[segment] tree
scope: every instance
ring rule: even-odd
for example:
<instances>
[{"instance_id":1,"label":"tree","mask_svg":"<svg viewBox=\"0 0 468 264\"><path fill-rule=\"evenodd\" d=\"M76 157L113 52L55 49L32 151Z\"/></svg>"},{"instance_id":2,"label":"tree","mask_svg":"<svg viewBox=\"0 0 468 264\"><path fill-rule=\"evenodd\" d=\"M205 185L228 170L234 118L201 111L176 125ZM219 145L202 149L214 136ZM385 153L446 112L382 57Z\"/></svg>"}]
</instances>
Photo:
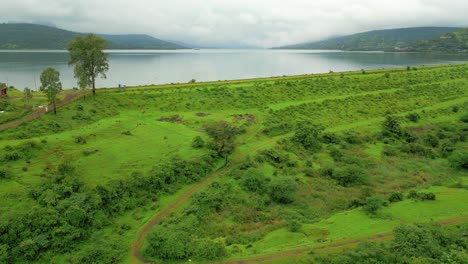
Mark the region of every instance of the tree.
<instances>
[{"instance_id":1,"label":"tree","mask_svg":"<svg viewBox=\"0 0 468 264\"><path fill-rule=\"evenodd\" d=\"M402 129L399 122L397 117L393 116L386 116L386 118L384 122L383 123L383 131L385 135L392 135L398 137L400 137L402 134Z\"/></svg>"},{"instance_id":2,"label":"tree","mask_svg":"<svg viewBox=\"0 0 468 264\"><path fill-rule=\"evenodd\" d=\"M279 177L281 178L277 178L273 179L269 186L270 196L272 200L278 203L287 204L292 203L294 200L296 191L298 186L294 179L287 177Z\"/></svg>"},{"instance_id":3,"label":"tree","mask_svg":"<svg viewBox=\"0 0 468 264\"><path fill-rule=\"evenodd\" d=\"M106 54L102 51L107 47L107 41L93 34L89 34L85 36L79 36L70 43L67 48L70 53L70 58L69 65L74 65L74 74L80 88L84 89L90 85L95 96L95 81L99 76L102 78L106 78L106 72L108 71L109 67Z\"/></svg>"},{"instance_id":4,"label":"tree","mask_svg":"<svg viewBox=\"0 0 468 264\"><path fill-rule=\"evenodd\" d=\"M56 114L56 104L57 96L60 92L62 89L62 84L60 81L60 74L56 69L49 67L44 70L41 74L40 79L41 83L40 90L41 91L45 93L48 99L49 103L53 105L54 109L54 114Z\"/></svg>"},{"instance_id":5,"label":"tree","mask_svg":"<svg viewBox=\"0 0 468 264\"><path fill-rule=\"evenodd\" d=\"M306 149L314 151L320 150L321 146L322 134L323 129L319 126L308 122L303 122L298 124L296 131L292 139L300 144Z\"/></svg>"},{"instance_id":6,"label":"tree","mask_svg":"<svg viewBox=\"0 0 468 264\"><path fill-rule=\"evenodd\" d=\"M24 87L24 99L27 105L29 105L30 101L32 97L32 90L30 88L26 87L25 89Z\"/></svg>"},{"instance_id":7,"label":"tree","mask_svg":"<svg viewBox=\"0 0 468 264\"><path fill-rule=\"evenodd\" d=\"M209 145L211 149L215 151L219 157L225 157L227 162L227 156L234 150L235 146L234 139L238 132L238 129L232 126L228 122L222 121L216 122L206 126L205 130L212 140Z\"/></svg>"}]
</instances>

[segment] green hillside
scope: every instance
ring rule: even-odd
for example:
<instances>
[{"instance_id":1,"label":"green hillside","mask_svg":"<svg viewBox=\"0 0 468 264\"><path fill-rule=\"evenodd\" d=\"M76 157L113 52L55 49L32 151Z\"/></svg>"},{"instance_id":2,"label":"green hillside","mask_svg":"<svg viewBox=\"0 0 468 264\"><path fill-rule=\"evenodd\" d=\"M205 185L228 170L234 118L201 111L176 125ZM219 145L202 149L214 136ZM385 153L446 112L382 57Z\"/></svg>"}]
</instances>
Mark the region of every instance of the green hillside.
<instances>
[{"instance_id":1,"label":"green hillside","mask_svg":"<svg viewBox=\"0 0 468 264\"><path fill-rule=\"evenodd\" d=\"M401 47L407 47L408 45L417 41L426 40L431 40L444 34L453 32L459 29L454 27L416 27L414 28L406 28L382 30L378 30L354 34L352 35L333 38L321 41L287 46L279 47L282 49L322 49L335 50L358 51L393 51Z\"/></svg>"},{"instance_id":2,"label":"green hillside","mask_svg":"<svg viewBox=\"0 0 468 264\"><path fill-rule=\"evenodd\" d=\"M468 28L464 28L451 33L446 33L442 35L432 39L419 41L412 43L405 47L402 47L403 50L411 51L432 52L449 52L468 53Z\"/></svg>"},{"instance_id":3,"label":"green hillside","mask_svg":"<svg viewBox=\"0 0 468 264\"><path fill-rule=\"evenodd\" d=\"M69 42L82 33L79 33L42 25L21 23L15 24L6 23L8 24L0 24L0 49L65 49ZM108 41L108 49L182 49L182 46L161 40L145 35L100 35Z\"/></svg>"},{"instance_id":4,"label":"green hillside","mask_svg":"<svg viewBox=\"0 0 468 264\"><path fill-rule=\"evenodd\" d=\"M442 66L417 67L241 80L138 87L119 89L98 89L96 95L77 99L58 108L57 116L50 112L21 124L10 119L23 118L23 111L32 112L16 89L6 98L0 100L0 153L0 263L68 263L72 264L113 263L256 263L272 261L279 263L461 263L467 253L466 231L455 225L468 222L468 64ZM391 238L392 230L395 237L389 244L357 249L358 255L345 251L339 256L327 255L329 249L339 250L361 242ZM68 90L60 98L62 102L84 92ZM34 92L33 104L44 104L45 98ZM417 223L441 223L445 227L421 226ZM370 257L376 261L365 262L361 258Z\"/></svg>"}]
</instances>

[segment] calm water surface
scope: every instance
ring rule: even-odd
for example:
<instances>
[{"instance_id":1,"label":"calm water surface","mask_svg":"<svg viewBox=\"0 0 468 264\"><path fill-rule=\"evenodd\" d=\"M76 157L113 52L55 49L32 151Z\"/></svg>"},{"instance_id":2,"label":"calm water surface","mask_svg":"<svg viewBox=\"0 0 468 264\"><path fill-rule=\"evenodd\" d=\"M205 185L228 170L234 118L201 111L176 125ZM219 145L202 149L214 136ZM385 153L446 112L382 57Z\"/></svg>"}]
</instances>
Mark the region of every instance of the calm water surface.
<instances>
[{"instance_id":1,"label":"calm water surface","mask_svg":"<svg viewBox=\"0 0 468 264\"><path fill-rule=\"evenodd\" d=\"M187 82L192 79L199 81L211 81L289 75L330 72L330 70L337 71L399 67L410 65L427 65L468 62L468 56L407 53L357 52L323 51L271 50L187 50L177 51L143 50L121 51L108 51L110 69L107 75L107 79L100 79L96 82L98 87L115 87L122 83L128 86L138 85ZM35 89L39 86L39 75L43 69L50 66L59 70L64 87L69 88L77 86L73 76L73 71L68 65L68 54L64 51L0 51L0 82L5 82L19 88L29 87Z\"/></svg>"}]
</instances>

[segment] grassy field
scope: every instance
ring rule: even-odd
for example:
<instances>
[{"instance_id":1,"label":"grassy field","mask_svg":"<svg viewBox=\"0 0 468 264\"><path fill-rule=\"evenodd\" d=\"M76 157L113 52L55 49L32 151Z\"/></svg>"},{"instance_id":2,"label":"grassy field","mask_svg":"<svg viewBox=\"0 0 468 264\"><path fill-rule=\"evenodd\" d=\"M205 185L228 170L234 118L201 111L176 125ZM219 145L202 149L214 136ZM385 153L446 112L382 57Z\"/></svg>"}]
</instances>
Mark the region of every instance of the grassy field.
<instances>
[{"instance_id":1,"label":"grassy field","mask_svg":"<svg viewBox=\"0 0 468 264\"><path fill-rule=\"evenodd\" d=\"M47 114L29 122L0 132L0 263L140 263L131 249L133 244L139 244L140 257L158 262L230 260L306 248L351 239L361 239L390 231L401 223L426 222L465 217L467 209L466 133L468 106L468 64L396 69L191 84L128 88L125 92L114 89L99 90L96 96L79 99L59 108L57 115ZM8 101L12 106L7 115L0 116L0 124L17 119L32 111L23 105L21 92L16 92ZM433 193L436 201L423 201L406 197L411 190ZM366 212L370 197L384 201L374 213ZM395 203L388 200L395 191L405 198ZM166 208L172 208L152 225L147 224ZM193 142L198 136L205 143L195 148ZM382 126L391 117L397 127ZM43 98L35 94L34 103L43 104ZM66 91L63 98L77 91Z\"/></svg>"}]
</instances>

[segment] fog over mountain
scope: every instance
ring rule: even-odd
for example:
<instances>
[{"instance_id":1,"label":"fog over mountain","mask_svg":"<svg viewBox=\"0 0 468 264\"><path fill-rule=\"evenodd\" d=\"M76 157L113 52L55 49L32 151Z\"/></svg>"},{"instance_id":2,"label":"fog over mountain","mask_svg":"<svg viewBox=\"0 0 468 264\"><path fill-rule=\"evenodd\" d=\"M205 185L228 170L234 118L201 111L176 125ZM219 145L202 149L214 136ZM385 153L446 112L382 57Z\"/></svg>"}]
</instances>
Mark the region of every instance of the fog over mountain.
<instances>
[{"instance_id":1,"label":"fog over mountain","mask_svg":"<svg viewBox=\"0 0 468 264\"><path fill-rule=\"evenodd\" d=\"M263 47L272 47L323 39L328 37L378 29L421 26L452 26L463 27L468 25L468 17L466 13L468 6L467 0L384 0L380 1L364 0L355 1L345 0L326 1L294 0L173 0L169 1L139 0L128 1L122 0L4 0L0 2L1 13L0 22L40 22L74 31L113 34L147 34L160 38L180 41L199 46L238 47L252 46Z\"/></svg>"}]
</instances>

